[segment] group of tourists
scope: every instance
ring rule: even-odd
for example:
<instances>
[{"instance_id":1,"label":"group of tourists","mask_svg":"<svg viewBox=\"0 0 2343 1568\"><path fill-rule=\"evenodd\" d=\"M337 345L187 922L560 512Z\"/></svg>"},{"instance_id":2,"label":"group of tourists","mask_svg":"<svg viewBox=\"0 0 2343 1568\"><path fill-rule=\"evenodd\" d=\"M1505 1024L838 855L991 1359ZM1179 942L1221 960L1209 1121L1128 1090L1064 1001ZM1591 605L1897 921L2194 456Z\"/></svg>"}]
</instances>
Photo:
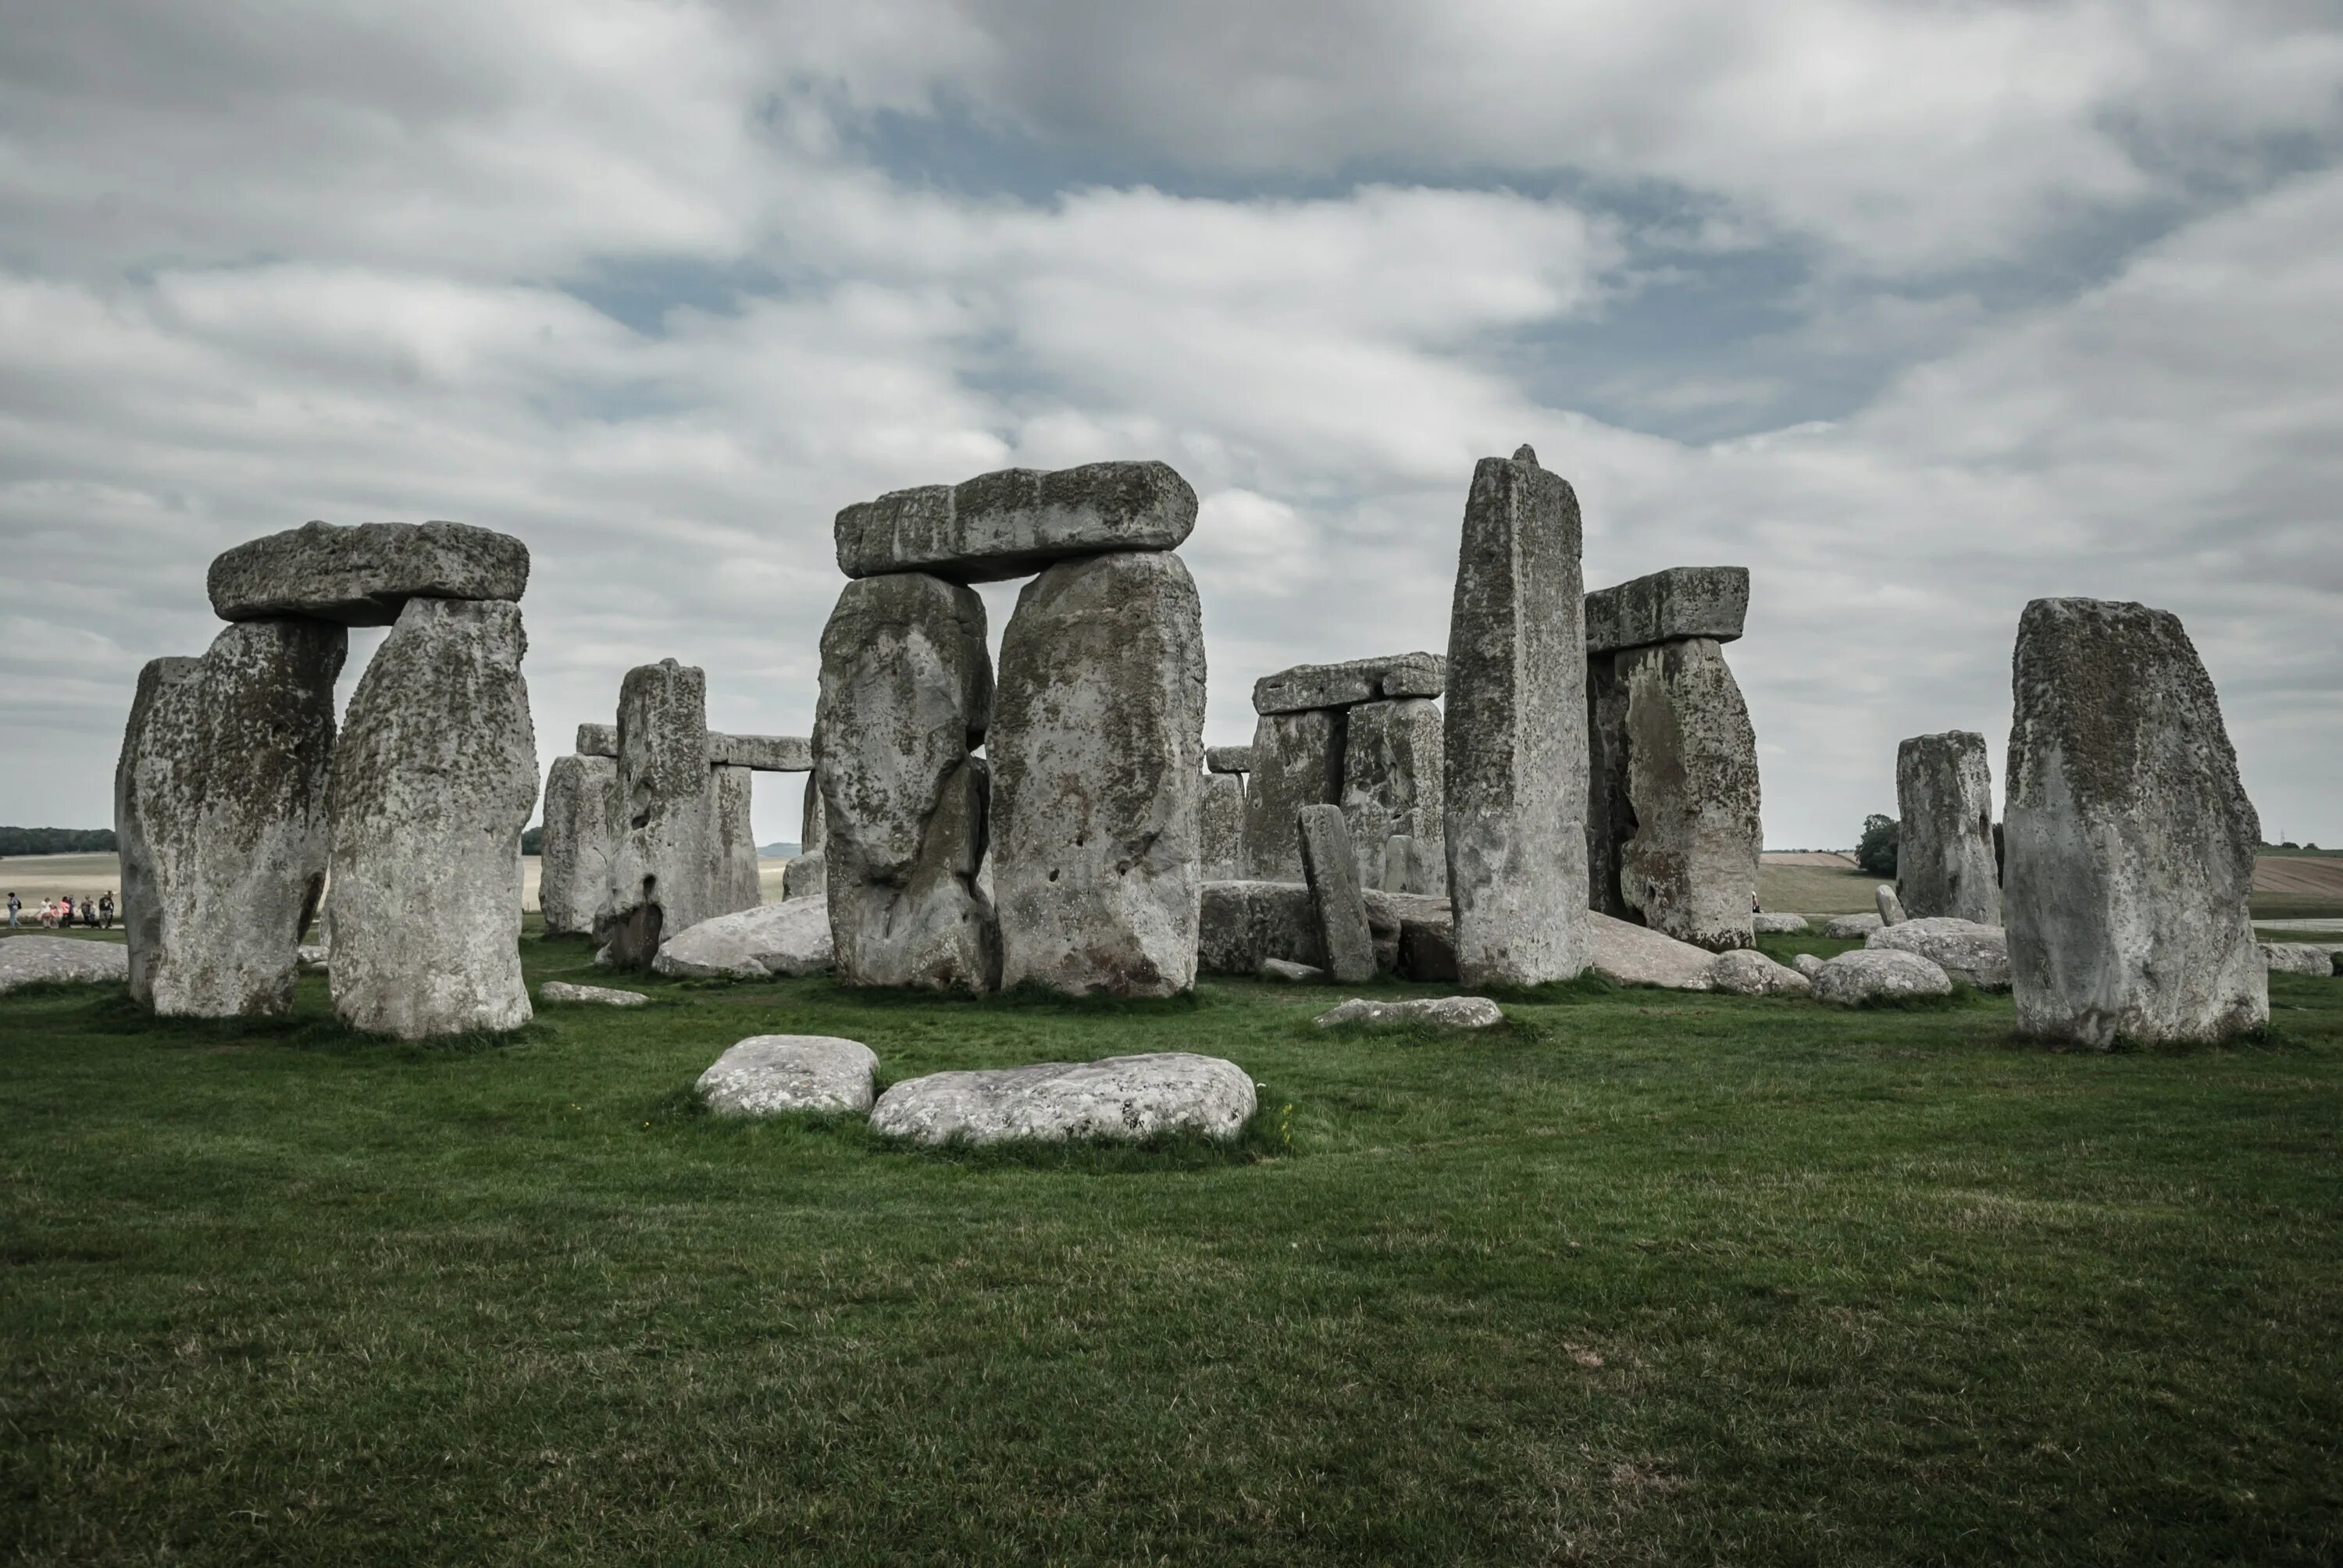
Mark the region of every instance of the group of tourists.
<instances>
[{"instance_id":1,"label":"group of tourists","mask_svg":"<svg viewBox=\"0 0 2343 1568\"><path fill-rule=\"evenodd\" d=\"M5 902L8 927L14 928L32 920L50 929L77 925L93 929L110 929L116 917L116 896L109 890L94 900L85 895L77 905L72 897L62 895L54 900L44 899L36 910L28 919L18 893L9 891Z\"/></svg>"}]
</instances>

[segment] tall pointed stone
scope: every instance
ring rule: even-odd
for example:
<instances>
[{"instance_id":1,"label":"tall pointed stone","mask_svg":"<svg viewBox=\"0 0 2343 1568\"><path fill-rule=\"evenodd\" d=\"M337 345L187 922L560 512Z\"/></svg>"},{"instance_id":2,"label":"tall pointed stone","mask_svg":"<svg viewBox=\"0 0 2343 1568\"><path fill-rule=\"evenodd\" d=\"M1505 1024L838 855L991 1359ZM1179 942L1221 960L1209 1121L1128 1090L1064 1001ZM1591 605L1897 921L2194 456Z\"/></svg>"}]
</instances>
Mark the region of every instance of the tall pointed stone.
<instances>
[{"instance_id":1,"label":"tall pointed stone","mask_svg":"<svg viewBox=\"0 0 2343 1568\"><path fill-rule=\"evenodd\" d=\"M1483 458L1476 468L1464 513L1447 657L1444 722L1444 811L1458 970L1465 984L1534 984L1575 977L1592 958L1584 819L1587 758L1581 522L1574 491L1523 446L1513 459Z\"/></svg>"},{"instance_id":2,"label":"tall pointed stone","mask_svg":"<svg viewBox=\"0 0 2343 1568\"><path fill-rule=\"evenodd\" d=\"M618 834L613 852L610 886L596 919L595 932L618 968L649 967L663 939L720 912L709 852L712 796L707 757L705 676L701 670L669 658L630 669L621 684L618 726Z\"/></svg>"},{"instance_id":3,"label":"tall pointed stone","mask_svg":"<svg viewBox=\"0 0 2343 1568\"><path fill-rule=\"evenodd\" d=\"M1762 838L1759 774L1755 733L1742 693L1715 640L1695 637L1616 654L1617 681L1624 696L1625 789L1635 828L1619 850L1619 883L1625 904L1644 924L1684 942L1719 951L1752 946L1755 890Z\"/></svg>"},{"instance_id":4,"label":"tall pointed stone","mask_svg":"<svg viewBox=\"0 0 2343 1568\"><path fill-rule=\"evenodd\" d=\"M1898 748L1896 770L1900 829L1897 847L1897 890L1902 906L1909 918L1950 917L1989 925L2001 924L2001 894L1994 839L1990 768L1982 734L1952 731L1905 739Z\"/></svg>"},{"instance_id":5,"label":"tall pointed stone","mask_svg":"<svg viewBox=\"0 0 2343 1568\"><path fill-rule=\"evenodd\" d=\"M1244 796L1244 857L1248 879L1299 883L1303 880L1297 826L1300 809L1312 804L1339 803L1342 795L1344 723L1342 710L1318 710L1262 714L1258 719Z\"/></svg>"},{"instance_id":6,"label":"tall pointed stone","mask_svg":"<svg viewBox=\"0 0 2343 1568\"><path fill-rule=\"evenodd\" d=\"M356 1030L407 1039L514 1029L532 1017L517 949L521 921L519 835L537 802L538 775L527 688L519 668L527 647L518 606L511 602L416 598L409 598L357 686L331 771L331 986L337 1014Z\"/></svg>"},{"instance_id":7,"label":"tall pointed stone","mask_svg":"<svg viewBox=\"0 0 2343 1568\"><path fill-rule=\"evenodd\" d=\"M539 902L547 931L553 934L589 934L609 889L616 831L618 765L610 757L575 755L558 759L549 770L545 789L540 858Z\"/></svg>"}]
</instances>

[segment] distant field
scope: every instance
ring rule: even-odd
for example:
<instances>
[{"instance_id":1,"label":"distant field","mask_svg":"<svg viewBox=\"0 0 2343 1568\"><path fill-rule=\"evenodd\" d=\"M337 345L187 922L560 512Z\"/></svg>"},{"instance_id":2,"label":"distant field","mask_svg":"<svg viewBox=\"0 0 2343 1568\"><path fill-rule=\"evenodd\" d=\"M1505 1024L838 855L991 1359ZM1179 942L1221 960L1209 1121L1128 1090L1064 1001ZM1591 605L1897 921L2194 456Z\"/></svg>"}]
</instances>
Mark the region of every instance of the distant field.
<instances>
[{"instance_id":1,"label":"distant field","mask_svg":"<svg viewBox=\"0 0 2343 1568\"><path fill-rule=\"evenodd\" d=\"M0 860L0 897L12 889L29 905L35 905L40 897L94 896L120 888L118 856L110 853L11 858ZM540 859L534 856L523 857L523 908L533 911L539 908ZM760 884L769 901L779 899L783 860L769 859L759 862Z\"/></svg>"}]
</instances>

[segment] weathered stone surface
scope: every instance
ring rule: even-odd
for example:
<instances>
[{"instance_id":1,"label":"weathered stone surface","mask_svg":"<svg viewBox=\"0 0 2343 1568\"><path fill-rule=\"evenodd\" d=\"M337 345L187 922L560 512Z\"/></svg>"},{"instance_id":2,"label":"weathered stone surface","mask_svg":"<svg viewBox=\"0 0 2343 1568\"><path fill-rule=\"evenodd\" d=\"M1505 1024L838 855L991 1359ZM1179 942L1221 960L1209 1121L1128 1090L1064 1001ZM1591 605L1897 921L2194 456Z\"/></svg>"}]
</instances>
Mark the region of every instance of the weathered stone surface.
<instances>
[{"instance_id":1,"label":"weathered stone surface","mask_svg":"<svg viewBox=\"0 0 2343 1568\"><path fill-rule=\"evenodd\" d=\"M1323 969L1327 958L1311 893L1305 884L1255 881L1206 882L1201 898L1198 964L1202 972L1247 975L1255 973L1265 960L1275 958ZM1379 967L1395 967L1404 933L1421 922L1438 920L1444 927L1449 915L1445 900L1400 897L1367 890L1363 896Z\"/></svg>"},{"instance_id":2,"label":"weathered stone surface","mask_svg":"<svg viewBox=\"0 0 2343 1568\"><path fill-rule=\"evenodd\" d=\"M2258 948L2268 971L2326 977L2336 973L2336 956L2328 947L2296 943L2263 943Z\"/></svg>"},{"instance_id":3,"label":"weathered stone surface","mask_svg":"<svg viewBox=\"0 0 2343 1568\"><path fill-rule=\"evenodd\" d=\"M541 1002L608 1006L626 1008L648 1005L651 998L644 993L617 989L558 981L545 981L538 988L538 999Z\"/></svg>"},{"instance_id":4,"label":"weathered stone surface","mask_svg":"<svg viewBox=\"0 0 2343 1568\"><path fill-rule=\"evenodd\" d=\"M1302 871L1297 825L1301 809L1307 805L1338 802L1341 795L1344 729L1342 714L1325 711L1260 716L1251 750L1253 765L1245 788L1244 858L1247 876L1253 880L1301 882Z\"/></svg>"},{"instance_id":5,"label":"weathered stone surface","mask_svg":"<svg viewBox=\"0 0 2343 1568\"><path fill-rule=\"evenodd\" d=\"M1743 634L1750 588L1749 569L1740 567L1672 568L1586 595L1584 616L1585 641L1589 654L1609 653L1679 639L1700 638L1721 643L1736 639Z\"/></svg>"},{"instance_id":6,"label":"weathered stone surface","mask_svg":"<svg viewBox=\"0 0 2343 1568\"><path fill-rule=\"evenodd\" d=\"M761 901L761 871L752 821L753 769L743 766L723 766L709 769L708 918L755 907Z\"/></svg>"},{"instance_id":7,"label":"weathered stone surface","mask_svg":"<svg viewBox=\"0 0 2343 1568\"><path fill-rule=\"evenodd\" d=\"M1629 791L1627 719L1629 693L1620 668L1620 654L1590 654L1587 663L1587 797L1584 819L1589 879L1589 909L1617 919L1634 920L1637 912L1626 900L1621 883L1622 857L1626 845L1635 835L1637 823Z\"/></svg>"},{"instance_id":8,"label":"weathered stone surface","mask_svg":"<svg viewBox=\"0 0 2343 1568\"><path fill-rule=\"evenodd\" d=\"M125 944L28 932L0 939L0 995L35 983L101 983L129 979L129 953Z\"/></svg>"},{"instance_id":9,"label":"weathered stone surface","mask_svg":"<svg viewBox=\"0 0 2343 1568\"><path fill-rule=\"evenodd\" d=\"M618 764L608 757L578 755L558 759L549 770L545 789L540 857L539 903L548 933L590 934L611 885L613 857L618 835Z\"/></svg>"},{"instance_id":10,"label":"weathered stone surface","mask_svg":"<svg viewBox=\"0 0 2343 1568\"><path fill-rule=\"evenodd\" d=\"M527 644L517 604L417 597L409 600L356 687L331 771L332 895L327 923L332 996L337 1016L359 1030L407 1039L517 1028L533 1016L517 949L522 919L518 836L536 805L539 776L522 661Z\"/></svg>"},{"instance_id":11,"label":"weathered stone surface","mask_svg":"<svg viewBox=\"0 0 2343 1568\"><path fill-rule=\"evenodd\" d=\"M2247 910L2260 823L2243 789L2213 685L2177 618L2137 604L2070 598L2034 600L2021 616L2014 659L2014 710L2006 779L2005 914L2019 1026L2026 1034L2106 1048L2120 1039L2148 1042L2218 1040L2263 1026L2268 1016L2267 977Z\"/></svg>"},{"instance_id":12,"label":"weathered stone surface","mask_svg":"<svg viewBox=\"0 0 2343 1568\"><path fill-rule=\"evenodd\" d=\"M808 774L805 781L801 809L801 832L799 845L801 854L818 852L826 849L828 836L828 815L818 772Z\"/></svg>"},{"instance_id":13,"label":"weathered stone surface","mask_svg":"<svg viewBox=\"0 0 2343 1568\"><path fill-rule=\"evenodd\" d=\"M1237 746L1210 746L1205 749L1206 769L1210 773L1243 775L1252 771L1252 748L1249 745Z\"/></svg>"},{"instance_id":14,"label":"weathered stone surface","mask_svg":"<svg viewBox=\"0 0 2343 1568\"><path fill-rule=\"evenodd\" d=\"M1684 990L1708 990L1716 954L1641 925L1588 911L1593 947L1592 966L1597 972L1618 984L1642 984Z\"/></svg>"},{"instance_id":15,"label":"weathered stone surface","mask_svg":"<svg viewBox=\"0 0 2343 1568\"><path fill-rule=\"evenodd\" d=\"M231 1017L280 1013L292 1005L297 954L322 893L328 850L327 779L336 740L334 685L347 653L347 631L315 620L243 621L223 630L201 659L154 660L142 673L126 732L116 782L116 816L131 994L165 1016Z\"/></svg>"},{"instance_id":16,"label":"weathered stone surface","mask_svg":"<svg viewBox=\"0 0 2343 1568\"><path fill-rule=\"evenodd\" d=\"M1866 940L1867 949L1907 951L1927 959L1956 979L1980 990L2000 991L2011 989L2011 974L2005 932L2001 927L1947 917L1928 917L1900 921L1870 933Z\"/></svg>"},{"instance_id":17,"label":"weathered stone surface","mask_svg":"<svg viewBox=\"0 0 2343 1568\"><path fill-rule=\"evenodd\" d=\"M754 1117L802 1112L860 1115L872 1107L878 1058L861 1042L833 1037L777 1034L750 1037L728 1049L698 1080L696 1087L714 1115Z\"/></svg>"},{"instance_id":18,"label":"weathered stone surface","mask_svg":"<svg viewBox=\"0 0 2343 1568\"><path fill-rule=\"evenodd\" d=\"M765 772L809 772L813 767L811 740L795 736L710 732L708 737L708 759L710 767L733 767Z\"/></svg>"},{"instance_id":19,"label":"weathered stone surface","mask_svg":"<svg viewBox=\"0 0 2343 1568\"><path fill-rule=\"evenodd\" d=\"M1167 552L1122 552L1058 564L1025 586L1003 638L996 714L987 744L993 774L991 854L1000 925L1002 986L1030 982L1071 994L1160 997L1189 990L1194 976L1200 886L1200 800L1206 668L1199 599L1184 563Z\"/></svg>"},{"instance_id":20,"label":"weathered stone surface","mask_svg":"<svg viewBox=\"0 0 2343 1568\"><path fill-rule=\"evenodd\" d=\"M330 950L323 944L303 944L297 949L297 963L302 970L317 970L330 968Z\"/></svg>"},{"instance_id":21,"label":"weathered stone surface","mask_svg":"<svg viewBox=\"0 0 2343 1568\"><path fill-rule=\"evenodd\" d=\"M1445 851L1443 799L1443 720L1438 705L1425 698L1365 702L1351 709L1345 718L1342 808L1359 857L1362 882L1393 890L1444 896ZM1403 863L1395 872L1386 862L1387 843L1394 835L1406 837L1425 863L1437 861L1441 874L1427 886L1418 886L1413 867Z\"/></svg>"},{"instance_id":22,"label":"weathered stone surface","mask_svg":"<svg viewBox=\"0 0 2343 1568\"><path fill-rule=\"evenodd\" d=\"M1825 961L1812 978L1812 992L1817 1000L1853 1007L1875 1000L1949 994L1953 982L1941 967L1914 953L1890 949L1865 949L1841 953Z\"/></svg>"},{"instance_id":23,"label":"weathered stone surface","mask_svg":"<svg viewBox=\"0 0 2343 1568\"><path fill-rule=\"evenodd\" d=\"M656 973L679 978L751 980L799 977L828 972L834 967L834 950L826 900L819 898L797 898L709 919L669 938L650 966Z\"/></svg>"},{"instance_id":24,"label":"weathered stone surface","mask_svg":"<svg viewBox=\"0 0 2343 1568\"><path fill-rule=\"evenodd\" d=\"M1381 1001L1353 998L1314 1020L1320 1029L1348 1025L1369 1029L1480 1030L1503 1024L1506 1018L1498 1004L1485 998L1457 996L1453 997Z\"/></svg>"},{"instance_id":25,"label":"weathered stone surface","mask_svg":"<svg viewBox=\"0 0 2343 1568\"><path fill-rule=\"evenodd\" d=\"M1624 698L1625 790L1634 831L1617 851L1620 896L1644 924L1714 951L1748 946L1753 939L1752 915L1762 832L1755 736L1740 690L1715 640L1693 638L1618 654L1614 664Z\"/></svg>"},{"instance_id":26,"label":"weathered stone surface","mask_svg":"<svg viewBox=\"0 0 2343 1568\"><path fill-rule=\"evenodd\" d=\"M1717 953L1708 970L1711 990L1742 995L1805 994L1812 989L1809 978L1796 970L1785 967L1750 948Z\"/></svg>"},{"instance_id":27,"label":"weathered stone surface","mask_svg":"<svg viewBox=\"0 0 2343 1568\"><path fill-rule=\"evenodd\" d=\"M973 590L926 574L902 573L855 580L843 590L822 635L820 708L815 727L816 772L826 809L827 903L840 980L848 984L989 992L999 983L999 952L993 907L974 884L986 849L989 777L984 762L969 755L991 719L993 684L982 602Z\"/></svg>"},{"instance_id":28,"label":"weathered stone surface","mask_svg":"<svg viewBox=\"0 0 2343 1568\"><path fill-rule=\"evenodd\" d=\"M316 521L246 543L219 555L210 565L206 584L215 612L230 622L296 616L352 626L391 626L414 597L516 602L526 589L529 568L529 551L520 540L495 531L452 522L370 523L346 528Z\"/></svg>"},{"instance_id":29,"label":"weathered stone surface","mask_svg":"<svg viewBox=\"0 0 2343 1568\"><path fill-rule=\"evenodd\" d=\"M1272 957L1263 960L1258 972L1258 978L1263 980L1288 983L1317 983L1326 980L1326 972L1322 969Z\"/></svg>"},{"instance_id":30,"label":"weathered stone surface","mask_svg":"<svg viewBox=\"0 0 2343 1568\"><path fill-rule=\"evenodd\" d=\"M1360 984L1372 980L1377 969L1355 855L1341 809L1331 804L1304 807L1300 814L1299 830L1304 870L1321 940L1327 955L1327 971L1337 983Z\"/></svg>"},{"instance_id":31,"label":"weathered stone surface","mask_svg":"<svg viewBox=\"0 0 2343 1568\"><path fill-rule=\"evenodd\" d=\"M1865 940L1873 932L1881 929L1885 924L1878 913L1866 912L1843 915L1832 918L1825 924L1823 934L1832 940Z\"/></svg>"},{"instance_id":32,"label":"weathered stone surface","mask_svg":"<svg viewBox=\"0 0 2343 1568\"><path fill-rule=\"evenodd\" d=\"M1445 659L1442 655L1420 651L1332 664L1301 665L1258 679L1252 691L1256 714L1283 713L1346 707L1383 699L1439 698L1445 688Z\"/></svg>"},{"instance_id":33,"label":"weathered stone surface","mask_svg":"<svg viewBox=\"0 0 2343 1568\"><path fill-rule=\"evenodd\" d=\"M1385 839L1380 859L1380 889L1390 893L1445 898L1445 846L1438 840L1428 840L1408 834L1393 834Z\"/></svg>"},{"instance_id":34,"label":"weathered stone surface","mask_svg":"<svg viewBox=\"0 0 2343 1568\"><path fill-rule=\"evenodd\" d=\"M615 760L618 755L618 726L614 724L583 723L578 726L576 732L575 751L579 756L606 758Z\"/></svg>"},{"instance_id":35,"label":"weathered stone surface","mask_svg":"<svg viewBox=\"0 0 2343 1568\"><path fill-rule=\"evenodd\" d=\"M1439 912L1403 918L1393 968L1401 978L1421 981L1453 981L1459 978L1453 943L1453 915L1443 907Z\"/></svg>"},{"instance_id":36,"label":"weathered stone surface","mask_svg":"<svg viewBox=\"0 0 2343 1568\"><path fill-rule=\"evenodd\" d=\"M840 568L850 578L916 571L970 584L1030 576L1059 561L1106 552L1172 551L1190 535L1196 518L1197 498L1187 482L1169 466L1157 461L1111 461L1051 471L1011 468L950 486L936 485L899 491L845 508L837 516L834 531Z\"/></svg>"},{"instance_id":37,"label":"weathered stone surface","mask_svg":"<svg viewBox=\"0 0 2343 1568\"><path fill-rule=\"evenodd\" d=\"M1244 876L1244 790L1241 776L1228 772L1208 772L1201 781L1199 799L1199 842L1203 880L1233 880Z\"/></svg>"},{"instance_id":38,"label":"weathered stone surface","mask_svg":"<svg viewBox=\"0 0 2343 1568\"><path fill-rule=\"evenodd\" d=\"M618 714L618 799L608 888L596 915L595 932L619 968L646 967L657 953L664 933L682 930L728 910L714 874L715 796L706 761L705 678L702 671L670 658L630 669L621 683Z\"/></svg>"},{"instance_id":39,"label":"weathered stone surface","mask_svg":"<svg viewBox=\"0 0 2343 1568\"><path fill-rule=\"evenodd\" d=\"M1888 884L1880 884L1875 890L1875 899L1882 926L1890 927L1903 923L1907 918L1896 890Z\"/></svg>"},{"instance_id":40,"label":"weathered stone surface","mask_svg":"<svg viewBox=\"0 0 2343 1568\"><path fill-rule=\"evenodd\" d=\"M1818 955L1812 953L1799 953L1793 956L1791 967L1797 972L1810 980L1819 972L1825 960Z\"/></svg>"},{"instance_id":41,"label":"weathered stone surface","mask_svg":"<svg viewBox=\"0 0 2343 1568\"><path fill-rule=\"evenodd\" d=\"M1990 770L1984 738L1974 732L1950 731L1905 739L1898 747L1896 770L1899 818L1896 890L1903 910L1913 918L1948 917L1996 926L2001 922L2001 894L1994 839Z\"/></svg>"},{"instance_id":42,"label":"weathered stone surface","mask_svg":"<svg viewBox=\"0 0 2343 1568\"><path fill-rule=\"evenodd\" d=\"M956 1140L980 1144L1008 1141L1141 1141L1161 1134L1186 1133L1223 1140L1236 1136L1257 1108L1253 1082L1244 1070L1222 1059L1188 1053L1157 1053L1109 1058L1083 1064L1047 1063L1001 1070L940 1073L895 1084L881 1097L870 1114L873 1131L932 1145Z\"/></svg>"},{"instance_id":43,"label":"weathered stone surface","mask_svg":"<svg viewBox=\"0 0 2343 1568\"><path fill-rule=\"evenodd\" d=\"M1809 934L1812 930L1811 923L1806 917L1791 913L1776 913L1760 912L1753 915L1753 930L1758 934Z\"/></svg>"},{"instance_id":44,"label":"weathered stone surface","mask_svg":"<svg viewBox=\"0 0 2343 1568\"><path fill-rule=\"evenodd\" d=\"M824 851L815 850L793 858L785 864L782 881L783 900L809 898L827 899L827 857Z\"/></svg>"},{"instance_id":45,"label":"weathered stone surface","mask_svg":"<svg viewBox=\"0 0 2343 1568\"><path fill-rule=\"evenodd\" d=\"M1584 823L1586 763L1585 662L1579 508L1571 486L1528 457L1480 461L1464 513L1452 613L1443 742L1445 826L1458 969L1466 984L1533 984L1575 976L1592 957Z\"/></svg>"}]
</instances>

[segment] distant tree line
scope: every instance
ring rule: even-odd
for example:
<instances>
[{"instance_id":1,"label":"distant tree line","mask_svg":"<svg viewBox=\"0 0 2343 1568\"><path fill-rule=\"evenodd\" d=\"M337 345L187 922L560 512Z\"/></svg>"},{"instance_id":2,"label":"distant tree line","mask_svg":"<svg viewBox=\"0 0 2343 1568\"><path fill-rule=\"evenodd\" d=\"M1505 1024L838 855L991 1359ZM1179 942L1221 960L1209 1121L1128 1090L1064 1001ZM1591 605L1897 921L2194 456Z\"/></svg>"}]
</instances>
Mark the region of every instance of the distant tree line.
<instances>
[{"instance_id":1,"label":"distant tree line","mask_svg":"<svg viewBox=\"0 0 2343 1568\"><path fill-rule=\"evenodd\" d=\"M543 829L542 824L525 829L520 839L520 852L526 856L540 856Z\"/></svg>"},{"instance_id":2,"label":"distant tree line","mask_svg":"<svg viewBox=\"0 0 2343 1568\"><path fill-rule=\"evenodd\" d=\"M75 853L115 852L118 848L116 834L112 829L77 829L0 826L0 857Z\"/></svg>"},{"instance_id":3,"label":"distant tree line","mask_svg":"<svg viewBox=\"0 0 2343 1568\"><path fill-rule=\"evenodd\" d=\"M1900 825L1896 819L1879 814L1866 816L1855 852L1857 866L1866 874L1884 879L1894 879L1897 873Z\"/></svg>"}]
</instances>

